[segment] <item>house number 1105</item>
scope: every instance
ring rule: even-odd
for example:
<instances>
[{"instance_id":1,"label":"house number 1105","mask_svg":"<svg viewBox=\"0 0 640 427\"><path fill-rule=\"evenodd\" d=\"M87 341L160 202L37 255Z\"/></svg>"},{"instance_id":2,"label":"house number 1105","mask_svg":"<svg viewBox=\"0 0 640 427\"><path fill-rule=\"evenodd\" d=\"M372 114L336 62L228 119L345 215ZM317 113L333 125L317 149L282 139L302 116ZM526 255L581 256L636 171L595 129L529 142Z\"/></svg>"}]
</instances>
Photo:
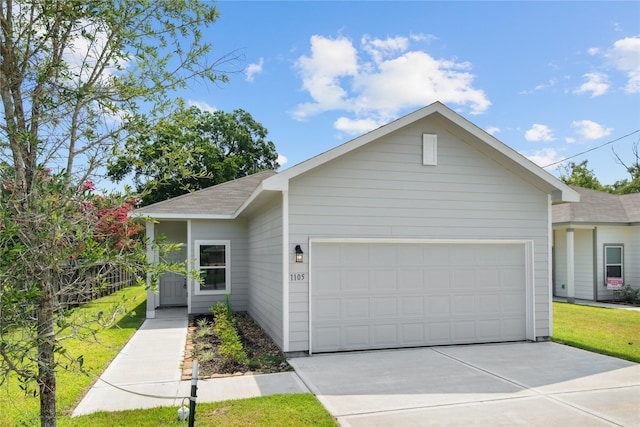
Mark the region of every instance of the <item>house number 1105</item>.
<instances>
[{"instance_id":1,"label":"house number 1105","mask_svg":"<svg viewBox=\"0 0 640 427\"><path fill-rule=\"evenodd\" d=\"M293 273L295 274L290 274L290 281L301 281L305 280L305 274L303 273Z\"/></svg>"}]
</instances>

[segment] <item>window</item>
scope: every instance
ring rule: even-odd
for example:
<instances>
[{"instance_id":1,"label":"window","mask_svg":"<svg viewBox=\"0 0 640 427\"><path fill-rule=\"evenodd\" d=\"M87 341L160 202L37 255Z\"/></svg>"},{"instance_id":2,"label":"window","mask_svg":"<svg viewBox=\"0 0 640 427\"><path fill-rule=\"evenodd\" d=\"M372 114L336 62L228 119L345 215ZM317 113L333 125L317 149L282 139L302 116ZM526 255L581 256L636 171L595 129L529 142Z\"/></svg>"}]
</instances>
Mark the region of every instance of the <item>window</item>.
<instances>
[{"instance_id":1,"label":"window","mask_svg":"<svg viewBox=\"0 0 640 427\"><path fill-rule=\"evenodd\" d=\"M604 245L604 266L605 280L604 284L605 286L611 282L611 279L616 279L613 281L622 283L624 270L623 261L623 245Z\"/></svg>"},{"instance_id":2,"label":"window","mask_svg":"<svg viewBox=\"0 0 640 427\"><path fill-rule=\"evenodd\" d=\"M213 240L209 241L195 241L196 263L196 267L200 272L201 282L195 286L195 294L220 294L230 291L230 241L224 241Z\"/></svg>"}]
</instances>

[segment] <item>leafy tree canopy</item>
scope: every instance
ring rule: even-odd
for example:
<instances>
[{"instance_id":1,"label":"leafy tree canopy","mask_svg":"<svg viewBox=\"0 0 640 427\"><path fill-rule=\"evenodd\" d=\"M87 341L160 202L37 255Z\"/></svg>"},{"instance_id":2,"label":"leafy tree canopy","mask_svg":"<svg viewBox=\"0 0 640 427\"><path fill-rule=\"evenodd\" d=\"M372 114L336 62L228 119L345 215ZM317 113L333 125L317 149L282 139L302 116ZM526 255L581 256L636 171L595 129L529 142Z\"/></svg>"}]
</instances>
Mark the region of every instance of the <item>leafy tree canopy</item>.
<instances>
[{"instance_id":1,"label":"leafy tree canopy","mask_svg":"<svg viewBox=\"0 0 640 427\"><path fill-rule=\"evenodd\" d=\"M69 325L65 317L66 302L81 286L102 285L111 271L122 269L157 277L146 262L146 251L157 248L155 242L134 243L135 230L126 214L132 208L128 194L123 197L98 195L92 183L98 179L114 149L140 130L144 131L175 106L174 90L185 86L195 77L210 82L226 81L227 77L218 71L220 64L233 62L235 58L227 56L213 63L207 61L212 45L203 39L201 30L216 21L218 14L214 2L199 0L0 0L0 383L17 379L26 390L34 385L40 401L40 421L43 426L56 426L56 370L81 367L82 359L69 360L62 344L62 337L90 338L92 329L86 324Z\"/></svg>"},{"instance_id":2,"label":"leafy tree canopy","mask_svg":"<svg viewBox=\"0 0 640 427\"><path fill-rule=\"evenodd\" d=\"M560 179L566 184L600 191L604 191L604 188L595 176L594 172L588 168L588 161L585 160L578 164L571 162L565 168L567 175L561 175Z\"/></svg>"},{"instance_id":3,"label":"leafy tree canopy","mask_svg":"<svg viewBox=\"0 0 640 427\"><path fill-rule=\"evenodd\" d=\"M146 205L251 174L255 168L261 170L278 168L277 155L274 143L266 140L267 130L248 113L240 109L227 113L220 111L210 112L191 107L177 110L170 116L129 139L109 164L108 176L118 183L132 173L137 191L145 193L141 204Z\"/></svg>"}]
</instances>

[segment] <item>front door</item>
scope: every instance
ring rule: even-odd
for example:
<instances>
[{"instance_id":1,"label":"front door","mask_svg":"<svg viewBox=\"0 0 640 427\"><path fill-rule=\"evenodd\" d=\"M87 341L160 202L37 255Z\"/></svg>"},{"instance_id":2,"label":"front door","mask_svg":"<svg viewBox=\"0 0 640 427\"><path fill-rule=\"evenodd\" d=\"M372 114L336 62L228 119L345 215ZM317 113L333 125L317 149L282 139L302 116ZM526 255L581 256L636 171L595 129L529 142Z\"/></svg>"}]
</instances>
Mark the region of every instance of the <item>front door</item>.
<instances>
[{"instance_id":1,"label":"front door","mask_svg":"<svg viewBox=\"0 0 640 427\"><path fill-rule=\"evenodd\" d=\"M161 276L159 285L160 305L163 306L187 306L187 287L186 276L174 273L166 273Z\"/></svg>"}]
</instances>

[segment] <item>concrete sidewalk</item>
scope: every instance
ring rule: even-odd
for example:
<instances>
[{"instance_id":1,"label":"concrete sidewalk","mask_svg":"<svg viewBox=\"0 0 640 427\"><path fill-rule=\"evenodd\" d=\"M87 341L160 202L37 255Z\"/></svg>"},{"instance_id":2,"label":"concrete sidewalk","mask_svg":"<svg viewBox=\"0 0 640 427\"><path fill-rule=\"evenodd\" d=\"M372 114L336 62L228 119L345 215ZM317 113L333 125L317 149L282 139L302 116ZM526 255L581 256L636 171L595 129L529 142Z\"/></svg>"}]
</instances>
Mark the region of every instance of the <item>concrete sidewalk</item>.
<instances>
[{"instance_id":1,"label":"concrete sidewalk","mask_svg":"<svg viewBox=\"0 0 640 427\"><path fill-rule=\"evenodd\" d=\"M75 409L72 416L84 415L100 411L114 411L169 406L180 407L184 397L190 396L191 380L181 381L181 364L183 359L188 323L187 308L171 308L157 310L155 319L147 319L109 366ZM309 391L294 371L276 374L256 375L198 380L197 402L202 403L260 396L282 393L303 393Z\"/></svg>"}]
</instances>

